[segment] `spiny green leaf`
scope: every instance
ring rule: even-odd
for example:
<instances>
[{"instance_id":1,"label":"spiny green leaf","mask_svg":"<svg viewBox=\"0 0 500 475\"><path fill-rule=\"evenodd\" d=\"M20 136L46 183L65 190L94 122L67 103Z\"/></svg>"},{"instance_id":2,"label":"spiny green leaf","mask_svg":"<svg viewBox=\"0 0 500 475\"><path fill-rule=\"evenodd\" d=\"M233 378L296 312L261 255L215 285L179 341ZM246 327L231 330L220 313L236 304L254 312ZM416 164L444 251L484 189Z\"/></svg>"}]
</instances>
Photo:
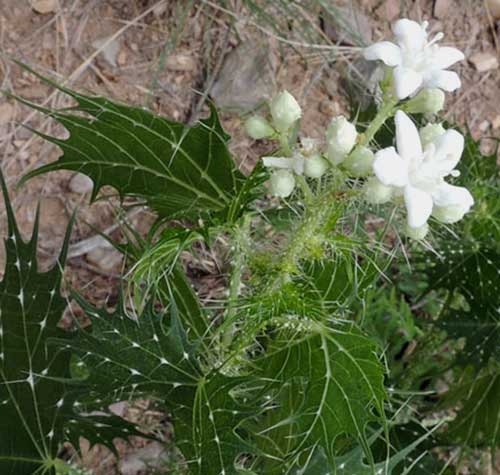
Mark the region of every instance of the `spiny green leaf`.
<instances>
[{"instance_id":1,"label":"spiny green leaf","mask_svg":"<svg viewBox=\"0 0 500 475\"><path fill-rule=\"evenodd\" d=\"M7 212L8 234L6 241L6 264L4 277L0 284L0 474L31 475L44 464L50 464L57 454L58 446L62 440L65 414L72 406L73 400L67 393L67 387L64 380L69 377L70 355L66 348L57 348L47 345L47 339L57 337L67 344L70 340L69 334L58 327L67 302L60 294L62 271L66 255L72 223L68 227L64 244L57 263L51 270L43 273L38 271L36 251L38 242L38 212L30 242L24 242L18 229L3 177L0 172L0 180Z\"/></svg>"},{"instance_id":2,"label":"spiny green leaf","mask_svg":"<svg viewBox=\"0 0 500 475\"><path fill-rule=\"evenodd\" d=\"M441 258L433 262L426 258L425 265L425 272L427 276L429 289L436 290L441 288L447 290L450 296L449 301L436 324L445 330L453 338L465 338L465 346L458 356L458 360L463 364L473 364L478 367L485 366L491 356L500 361L500 295L498 291L498 284L500 280L500 270L498 266L500 255L497 250L476 242L467 241L443 243L440 249ZM454 305L454 297L463 299L465 303Z\"/></svg>"},{"instance_id":3,"label":"spiny green leaf","mask_svg":"<svg viewBox=\"0 0 500 475\"><path fill-rule=\"evenodd\" d=\"M326 329L313 322L304 335L282 334L276 341L272 342L267 354L259 363L264 378L270 380L272 399L278 407L269 412L270 420L265 422L262 432L270 456L276 459L294 457L301 453L309 453L317 446L321 446L331 461L336 454L336 441L341 436L350 436L366 446L365 431L367 423L376 420L380 421L385 393L383 383L384 371L378 357L376 344L351 325L341 325Z\"/></svg>"},{"instance_id":4,"label":"spiny green leaf","mask_svg":"<svg viewBox=\"0 0 500 475\"><path fill-rule=\"evenodd\" d=\"M64 153L58 160L35 170L24 177L23 181L46 172L64 169L77 171L88 175L94 182L92 200L104 185L114 186L122 198L127 195L142 198L163 218L182 217L196 218L208 212L222 212L231 208L231 213L236 214L247 201L240 194L246 179L237 169L227 148L228 137L222 128L216 110L212 105L210 117L191 127L167 119L141 108L122 105L102 97L93 97L80 94L58 85L38 74L25 65L21 66L73 98L78 103L74 108L58 111L49 110L18 97L19 101L52 117L67 129L69 137L63 140L35 131L38 135L60 147ZM237 196L241 198L236 206L231 200Z\"/></svg>"},{"instance_id":5,"label":"spiny green leaf","mask_svg":"<svg viewBox=\"0 0 500 475\"><path fill-rule=\"evenodd\" d=\"M449 425L446 435L451 441L473 447L497 447L500 443L500 371L491 372L485 369L479 376L469 375L469 380L454 387L446 397L443 405L454 407L459 403L461 407L454 420Z\"/></svg>"},{"instance_id":6,"label":"spiny green leaf","mask_svg":"<svg viewBox=\"0 0 500 475\"><path fill-rule=\"evenodd\" d=\"M79 355L89 374L85 384L89 387L90 397L94 394L99 397L107 396L110 402L142 394L159 394L163 397L175 388L182 385L195 386L202 374L200 366L195 357L195 346L189 342L179 319L177 309L172 308L168 324L164 315L157 314L149 305L142 314L135 320L128 316L122 299L116 311L110 313L104 309L95 309L74 293L75 298L92 320L91 330L81 329L71 343L72 350Z\"/></svg>"}]
</instances>

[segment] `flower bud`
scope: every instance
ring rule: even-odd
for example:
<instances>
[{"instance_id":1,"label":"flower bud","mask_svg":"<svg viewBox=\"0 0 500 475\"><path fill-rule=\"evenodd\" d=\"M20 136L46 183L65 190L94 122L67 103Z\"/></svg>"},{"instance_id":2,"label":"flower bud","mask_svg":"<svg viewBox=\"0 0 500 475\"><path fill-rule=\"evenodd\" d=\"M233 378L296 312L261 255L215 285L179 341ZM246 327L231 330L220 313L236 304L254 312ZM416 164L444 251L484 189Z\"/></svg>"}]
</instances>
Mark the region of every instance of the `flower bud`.
<instances>
[{"instance_id":1,"label":"flower bud","mask_svg":"<svg viewBox=\"0 0 500 475\"><path fill-rule=\"evenodd\" d=\"M413 98L406 103L406 112L411 113L437 113L443 109L445 100L445 94L442 90L435 88L431 89L424 89Z\"/></svg>"},{"instance_id":2,"label":"flower bud","mask_svg":"<svg viewBox=\"0 0 500 475\"><path fill-rule=\"evenodd\" d=\"M287 197L293 192L295 185L295 178L293 173L286 169L282 169L274 172L271 177L269 181L269 185L271 193L276 196L283 198Z\"/></svg>"},{"instance_id":3,"label":"flower bud","mask_svg":"<svg viewBox=\"0 0 500 475\"><path fill-rule=\"evenodd\" d=\"M366 201L372 204L383 204L387 202L391 199L392 193L392 188L381 183L376 177L371 177L373 178L368 179L364 186L364 194Z\"/></svg>"},{"instance_id":4,"label":"flower bud","mask_svg":"<svg viewBox=\"0 0 500 475\"><path fill-rule=\"evenodd\" d=\"M245 129L247 133L252 139L257 140L272 136L274 134L274 130L271 126L266 119L259 115L255 115L247 119L245 123Z\"/></svg>"},{"instance_id":5,"label":"flower bud","mask_svg":"<svg viewBox=\"0 0 500 475\"><path fill-rule=\"evenodd\" d=\"M371 150L364 146L358 146L347 158L343 163L343 165L352 176L357 177L365 177L373 173L373 168L374 154Z\"/></svg>"},{"instance_id":6,"label":"flower bud","mask_svg":"<svg viewBox=\"0 0 500 475\"><path fill-rule=\"evenodd\" d=\"M452 205L443 207L435 206L433 207L432 216L436 219L442 223L447 224L452 224L460 221L469 210L469 208L464 206L456 205Z\"/></svg>"},{"instance_id":7,"label":"flower bud","mask_svg":"<svg viewBox=\"0 0 500 475\"><path fill-rule=\"evenodd\" d=\"M301 116L302 114L301 108L293 96L287 91L283 91L273 98L270 104L270 109L274 125L278 131L285 132L289 130Z\"/></svg>"},{"instance_id":8,"label":"flower bud","mask_svg":"<svg viewBox=\"0 0 500 475\"><path fill-rule=\"evenodd\" d=\"M427 223L425 223L425 224L421 226L416 228L406 225L405 230L405 234L412 239L417 240L421 240L425 238L429 231L429 227Z\"/></svg>"},{"instance_id":9,"label":"flower bud","mask_svg":"<svg viewBox=\"0 0 500 475\"><path fill-rule=\"evenodd\" d=\"M443 135L446 131L443 126L439 123L429 123L419 131L421 142L424 149L429 145L435 141L439 136Z\"/></svg>"},{"instance_id":10,"label":"flower bud","mask_svg":"<svg viewBox=\"0 0 500 475\"><path fill-rule=\"evenodd\" d=\"M353 148L356 142L357 137L357 133L354 125L347 120L344 116L340 116L333 119L328 127L326 136L327 142L327 155L329 160L334 164L339 164L344 160L346 156Z\"/></svg>"},{"instance_id":11,"label":"flower bud","mask_svg":"<svg viewBox=\"0 0 500 475\"><path fill-rule=\"evenodd\" d=\"M328 167L328 163L318 153L309 157L306 157L304 163L304 175L311 178L320 178L326 171Z\"/></svg>"}]
</instances>

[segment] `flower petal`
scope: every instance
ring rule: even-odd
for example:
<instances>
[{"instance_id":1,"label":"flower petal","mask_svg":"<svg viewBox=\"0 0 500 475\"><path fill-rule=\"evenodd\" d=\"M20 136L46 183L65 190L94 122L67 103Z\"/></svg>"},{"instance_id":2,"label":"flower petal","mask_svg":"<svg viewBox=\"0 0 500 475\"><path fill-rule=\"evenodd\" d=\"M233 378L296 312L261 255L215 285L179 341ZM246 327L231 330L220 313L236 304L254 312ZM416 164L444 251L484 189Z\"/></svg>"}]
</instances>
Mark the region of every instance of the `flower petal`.
<instances>
[{"instance_id":1,"label":"flower petal","mask_svg":"<svg viewBox=\"0 0 500 475\"><path fill-rule=\"evenodd\" d=\"M403 112L399 110L397 111L395 116L396 130L397 148L399 155L408 161L416 160L421 161L423 154L422 147L419 133L417 128L413 121Z\"/></svg>"},{"instance_id":2,"label":"flower petal","mask_svg":"<svg viewBox=\"0 0 500 475\"><path fill-rule=\"evenodd\" d=\"M436 150L434 154L433 161L438 170L437 171L443 176L448 175L453 170L460 160L464 149L464 136L455 130L447 130L444 134L438 137L435 141Z\"/></svg>"},{"instance_id":3,"label":"flower petal","mask_svg":"<svg viewBox=\"0 0 500 475\"><path fill-rule=\"evenodd\" d=\"M433 59L433 63L437 68L442 70L446 69L457 62L465 59L464 54L459 50L455 48L451 47L437 47L434 52L432 59Z\"/></svg>"},{"instance_id":4,"label":"flower petal","mask_svg":"<svg viewBox=\"0 0 500 475\"><path fill-rule=\"evenodd\" d=\"M432 195L435 205L441 207L458 206L466 212L474 205L474 199L471 194L466 188L452 185L444 182Z\"/></svg>"},{"instance_id":5,"label":"flower petal","mask_svg":"<svg viewBox=\"0 0 500 475\"><path fill-rule=\"evenodd\" d=\"M461 81L457 73L450 71L443 70L445 71L438 70L433 72L430 77L425 79L425 86L432 88L439 88L447 92L451 92L461 87Z\"/></svg>"},{"instance_id":6,"label":"flower petal","mask_svg":"<svg viewBox=\"0 0 500 475\"><path fill-rule=\"evenodd\" d=\"M366 60L381 60L388 66L396 66L400 64L402 60L401 55L401 51L399 47L393 43L388 41L383 41L374 44L364 49L363 55Z\"/></svg>"},{"instance_id":7,"label":"flower petal","mask_svg":"<svg viewBox=\"0 0 500 475\"><path fill-rule=\"evenodd\" d=\"M406 161L398 155L394 147L390 147L381 150L376 153L373 168L376 176L383 185L402 187L408 183L408 166Z\"/></svg>"},{"instance_id":8,"label":"flower petal","mask_svg":"<svg viewBox=\"0 0 500 475\"><path fill-rule=\"evenodd\" d=\"M394 69L394 83L397 97L400 99L404 99L412 94L422 85L423 79L423 75L420 73L411 69L399 66Z\"/></svg>"},{"instance_id":9,"label":"flower petal","mask_svg":"<svg viewBox=\"0 0 500 475\"><path fill-rule=\"evenodd\" d=\"M419 228L425 224L431 215L433 206L433 200L430 194L417 188L410 186L406 186L404 192L405 205L407 209L407 218L408 226L412 228Z\"/></svg>"},{"instance_id":10,"label":"flower petal","mask_svg":"<svg viewBox=\"0 0 500 475\"><path fill-rule=\"evenodd\" d=\"M405 47L412 50L418 50L424 47L427 35L425 29L418 23L414 21L406 19L401 19L394 23L392 29L394 34L400 43Z\"/></svg>"},{"instance_id":11,"label":"flower petal","mask_svg":"<svg viewBox=\"0 0 500 475\"><path fill-rule=\"evenodd\" d=\"M262 158L264 166L268 167L284 169L293 169L294 167L294 161L291 159L287 157L269 157L267 156Z\"/></svg>"}]
</instances>

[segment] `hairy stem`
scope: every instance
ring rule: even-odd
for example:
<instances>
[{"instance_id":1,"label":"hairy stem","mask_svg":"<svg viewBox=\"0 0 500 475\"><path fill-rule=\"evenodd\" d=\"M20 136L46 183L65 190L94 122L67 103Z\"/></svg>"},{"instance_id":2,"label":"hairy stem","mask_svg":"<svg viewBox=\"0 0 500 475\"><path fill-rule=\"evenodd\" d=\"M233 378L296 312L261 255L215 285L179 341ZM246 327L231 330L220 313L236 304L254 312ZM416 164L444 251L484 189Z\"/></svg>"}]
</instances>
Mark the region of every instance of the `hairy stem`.
<instances>
[{"instance_id":1,"label":"hairy stem","mask_svg":"<svg viewBox=\"0 0 500 475\"><path fill-rule=\"evenodd\" d=\"M229 288L229 296L228 305L225 318L225 323L227 326L223 334L222 341L223 348L229 347L232 341L234 333L234 321L236 314L237 304L241 286L243 269L245 264L245 257L247 253L248 244L248 237L250 232L251 216L247 214L240 225L236 227L234 234L233 255L232 269Z\"/></svg>"}]
</instances>

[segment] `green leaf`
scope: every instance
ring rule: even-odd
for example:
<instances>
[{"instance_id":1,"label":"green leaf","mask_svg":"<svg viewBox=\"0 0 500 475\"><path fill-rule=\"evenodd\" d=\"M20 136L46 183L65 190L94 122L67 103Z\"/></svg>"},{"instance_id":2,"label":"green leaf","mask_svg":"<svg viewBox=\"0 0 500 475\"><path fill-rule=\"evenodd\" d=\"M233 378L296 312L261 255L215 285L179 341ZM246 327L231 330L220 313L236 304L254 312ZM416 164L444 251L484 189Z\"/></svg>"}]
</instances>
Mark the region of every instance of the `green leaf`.
<instances>
[{"instance_id":1,"label":"green leaf","mask_svg":"<svg viewBox=\"0 0 500 475\"><path fill-rule=\"evenodd\" d=\"M54 347L47 344L47 340L56 337L69 345L70 339L69 334L58 327L67 302L60 294L62 273L71 231L72 221L68 227L63 247L56 265L48 272L39 272L36 255L38 240L38 211L31 238L28 243L22 240L9 199L3 177L0 172L0 180L7 212L8 234L6 241L6 264L4 277L0 284L0 474L30 475L43 465L48 468L57 454L59 444L63 438L63 426L66 414L72 406L74 400L69 396L64 380L70 376L70 355L66 347Z\"/></svg>"},{"instance_id":2,"label":"green leaf","mask_svg":"<svg viewBox=\"0 0 500 475\"><path fill-rule=\"evenodd\" d=\"M385 394L383 382L384 371L377 354L377 346L352 325L341 324L331 328L323 327L313 322L302 324L303 335L286 332L272 343L266 354L259 363L264 379L270 380L270 404L276 407L269 411L269 419L263 422L261 430L263 435L261 446L267 450L269 459L268 464L272 466L274 459L279 467L284 459L289 461L301 454L308 454L317 446L322 447L329 460L333 460L339 447L337 443L341 436L349 436L360 442L367 449L365 434L366 425L371 421L381 421Z\"/></svg>"},{"instance_id":3,"label":"green leaf","mask_svg":"<svg viewBox=\"0 0 500 475\"><path fill-rule=\"evenodd\" d=\"M454 442L471 447L497 447L500 443L500 371L492 372L485 370L479 376L469 375L468 381L453 388L445 398L444 405L448 407L456 407L459 403L461 407L454 420L449 425L447 432L447 437Z\"/></svg>"},{"instance_id":4,"label":"green leaf","mask_svg":"<svg viewBox=\"0 0 500 475\"><path fill-rule=\"evenodd\" d=\"M195 357L195 346L188 341L175 307L172 311L167 324L165 315L156 314L150 304L136 320L128 316L122 299L115 311L110 313L105 309L96 309L76 294L75 299L91 319L92 325L90 330L80 329L71 343L72 348L79 356L89 375L85 382L89 389L91 398L93 394L101 398L105 396L110 403L129 397L138 397L142 395L160 394L163 398L176 387L185 385L195 387L202 374L200 366Z\"/></svg>"},{"instance_id":5,"label":"green leaf","mask_svg":"<svg viewBox=\"0 0 500 475\"><path fill-rule=\"evenodd\" d=\"M442 244L440 251L441 259L424 263L428 282L428 288L433 290L444 289L449 293L448 304L444 307L441 317L437 320L436 324L447 332L451 338L465 338L465 346L458 356L458 361L464 365L473 364L477 367L485 366L491 357L500 360L500 294L498 290L500 253L495 249L476 242L465 241Z\"/></svg>"},{"instance_id":6,"label":"green leaf","mask_svg":"<svg viewBox=\"0 0 500 475\"><path fill-rule=\"evenodd\" d=\"M222 128L216 110L212 105L210 117L191 127L172 121L141 108L122 105L102 97L85 96L58 85L38 74L22 63L21 66L74 99L78 103L74 108L58 111L51 111L18 97L19 101L50 116L64 126L69 133L69 137L64 140L35 131L38 135L60 147L64 154L56 161L39 168L23 177L23 181L46 172L64 169L77 171L89 176L94 182L92 200L103 186L109 185L115 188L121 197L132 196L141 198L163 218L183 217L196 218L208 212L220 212L231 209L234 214L233 197L241 197L240 192L244 186L245 178L237 169L227 148L228 136ZM235 206L239 210L245 203L244 199Z\"/></svg>"},{"instance_id":7,"label":"green leaf","mask_svg":"<svg viewBox=\"0 0 500 475\"><path fill-rule=\"evenodd\" d=\"M245 420L258 415L260 409L246 399L244 388L249 379L243 377L228 377L218 372L214 372L205 378L200 379L195 392L191 393L191 398L184 390L169 396L167 403L173 409L175 436L175 440L186 459L192 475L236 475L240 474L235 464L239 456L244 453L250 453L255 450L245 439L245 432L243 426ZM241 386L242 395L236 396Z\"/></svg>"}]
</instances>

